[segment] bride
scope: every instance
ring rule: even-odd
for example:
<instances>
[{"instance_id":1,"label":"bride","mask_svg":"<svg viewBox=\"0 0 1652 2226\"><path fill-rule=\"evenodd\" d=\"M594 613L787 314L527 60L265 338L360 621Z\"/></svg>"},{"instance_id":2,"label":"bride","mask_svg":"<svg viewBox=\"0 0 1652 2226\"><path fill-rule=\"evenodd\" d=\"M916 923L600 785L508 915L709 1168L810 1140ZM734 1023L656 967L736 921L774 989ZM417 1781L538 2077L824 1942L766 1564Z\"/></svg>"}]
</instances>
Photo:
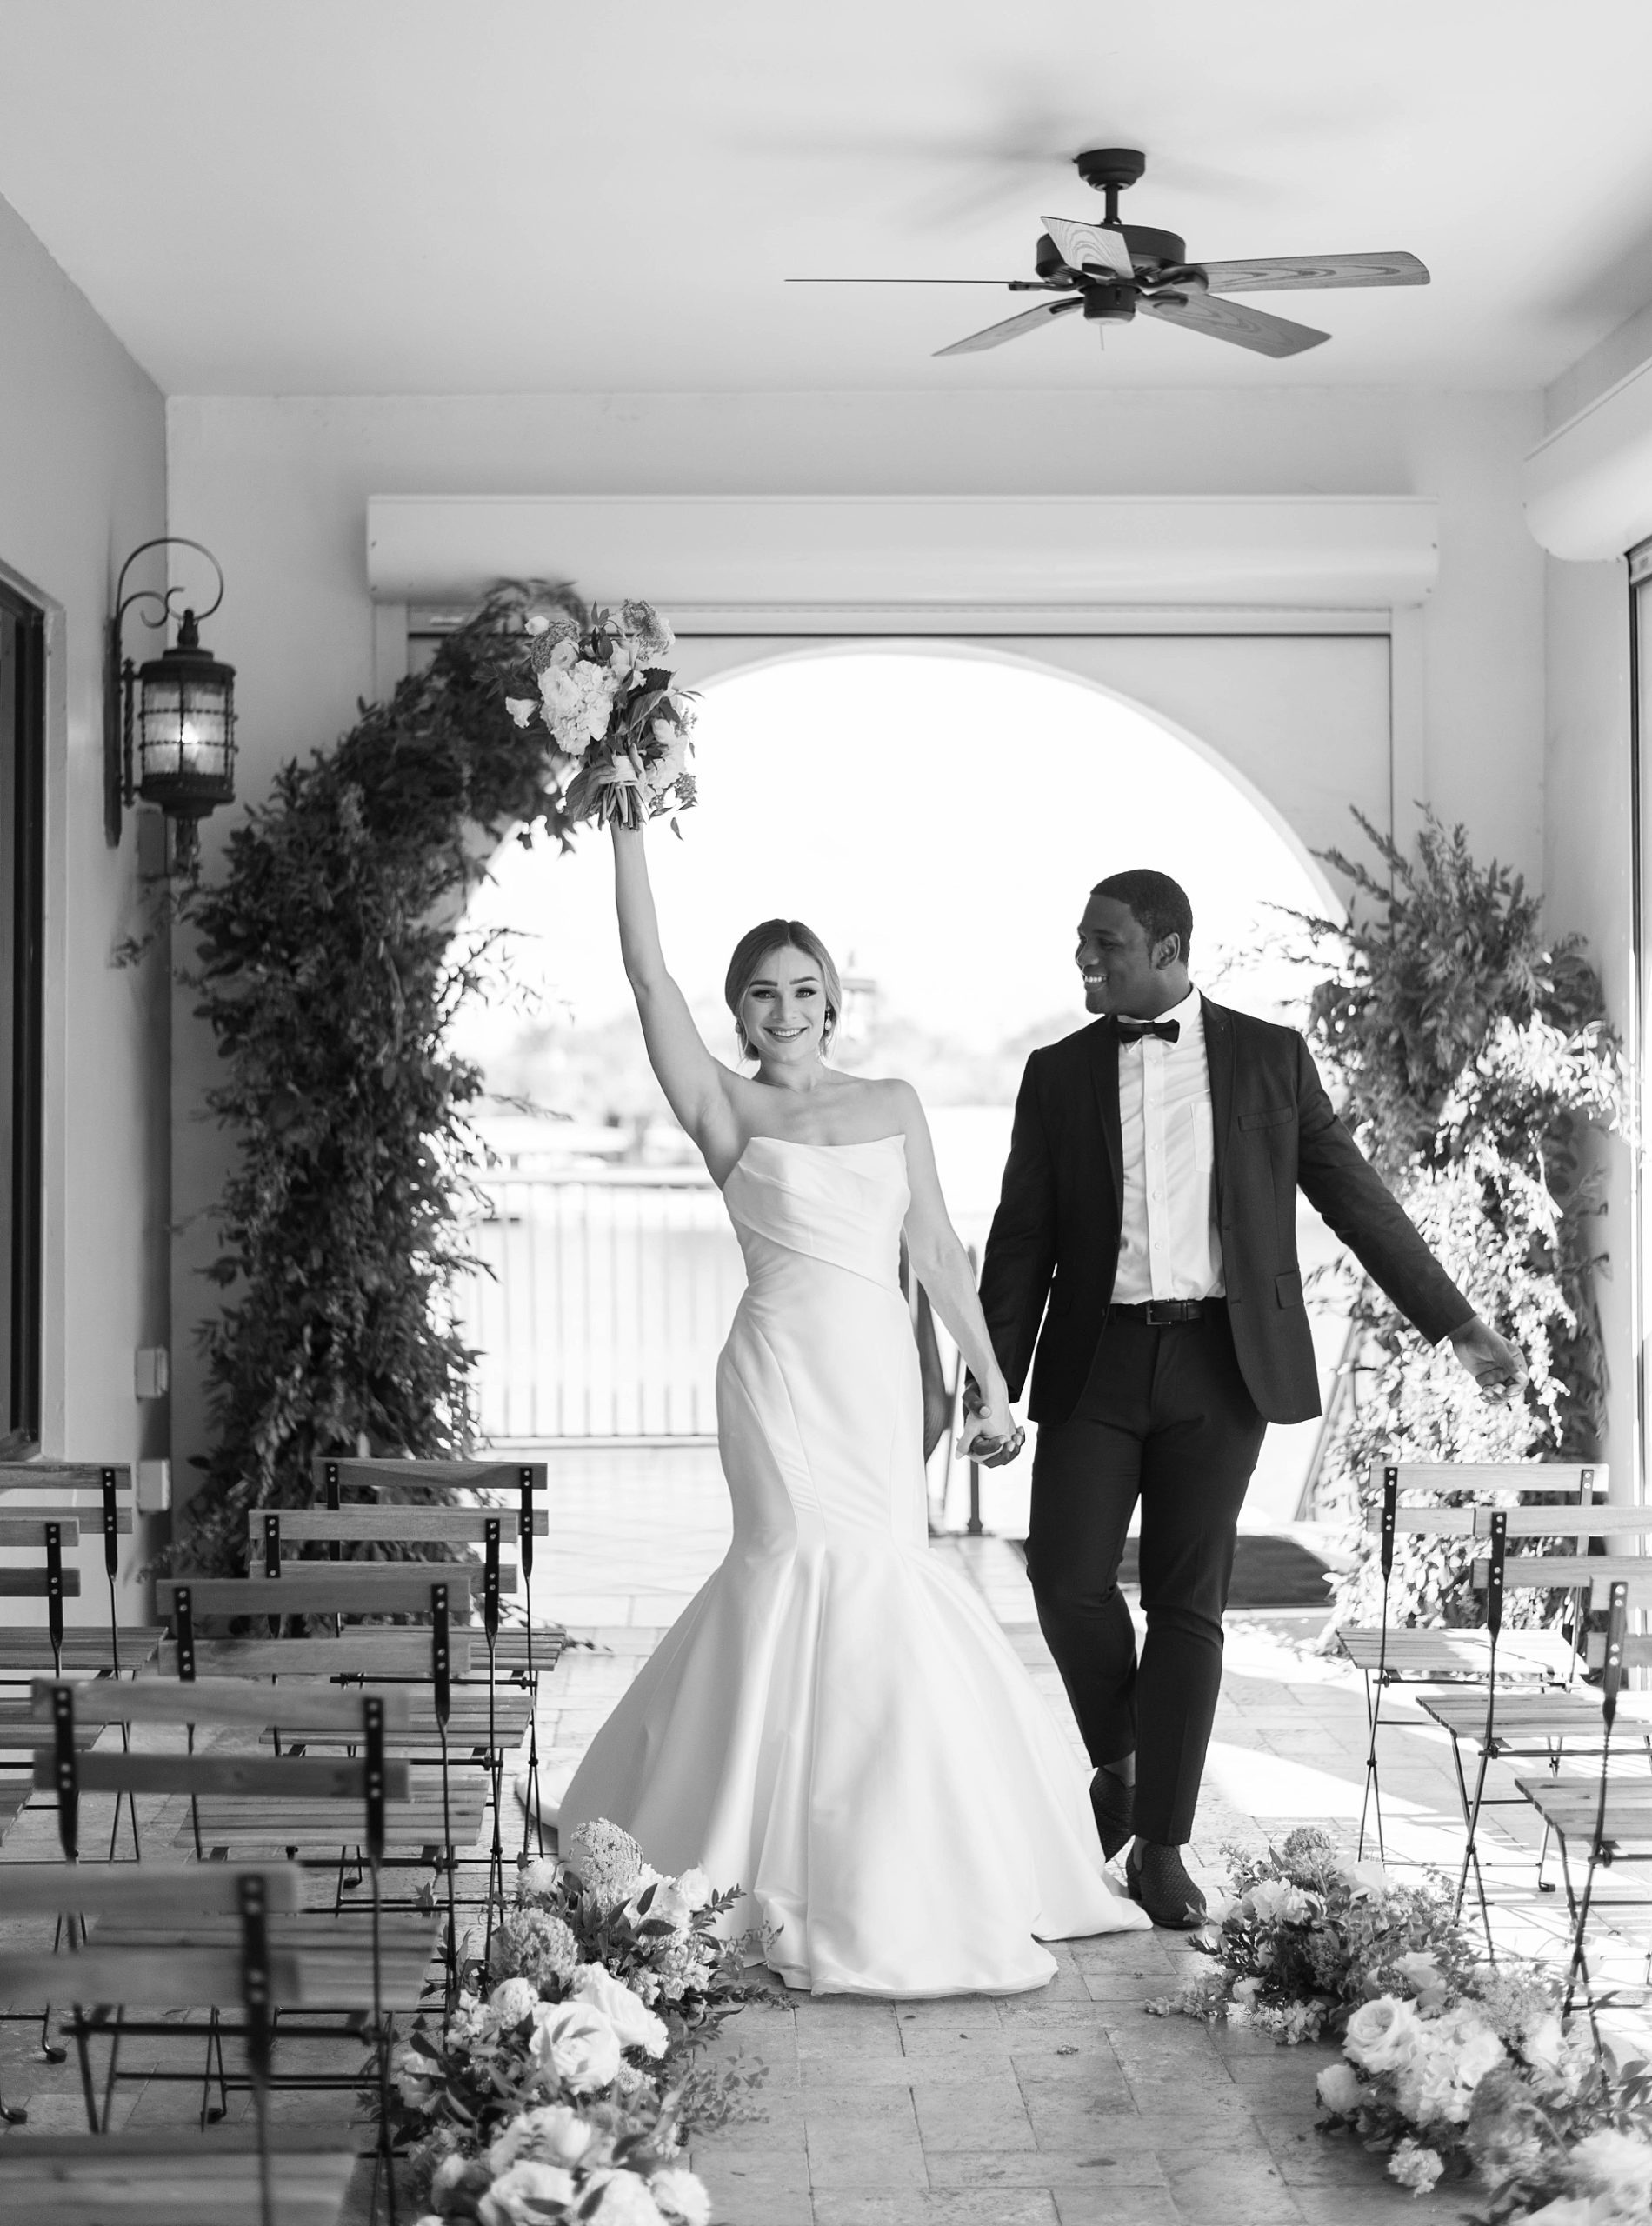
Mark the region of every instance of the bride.
<instances>
[{"instance_id":1,"label":"bride","mask_svg":"<svg viewBox=\"0 0 1652 2226\"><path fill-rule=\"evenodd\" d=\"M1146 1914L1108 1887L1082 1772L983 1599L929 1550L917 1353L896 1274L899 1241L980 1386L983 1403L963 1441L1004 1439L1014 1426L964 1251L948 1220L922 1106L909 1084L849 1076L826 1063L842 999L831 956L801 922L769 920L741 939L725 987L747 1076L707 1051L661 950L642 832L615 828L616 887L622 950L656 1076L725 1196L749 1277L716 1372L719 1444L734 1516L730 1550L599 1730L559 1806L562 1833L603 1816L630 1830L655 1866L742 1883L770 1968L797 1989L896 1997L1033 1989L1056 1969L1040 1941L1146 1926Z\"/></svg>"}]
</instances>

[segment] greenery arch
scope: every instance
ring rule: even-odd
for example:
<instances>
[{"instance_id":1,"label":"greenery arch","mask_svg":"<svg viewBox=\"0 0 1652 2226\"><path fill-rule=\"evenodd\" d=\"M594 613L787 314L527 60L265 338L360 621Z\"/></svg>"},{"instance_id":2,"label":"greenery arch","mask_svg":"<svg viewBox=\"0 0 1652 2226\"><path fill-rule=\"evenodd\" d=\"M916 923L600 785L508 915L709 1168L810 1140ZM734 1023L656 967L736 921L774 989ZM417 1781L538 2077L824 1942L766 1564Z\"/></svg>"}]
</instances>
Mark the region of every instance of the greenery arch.
<instances>
[{"instance_id":1,"label":"greenery arch","mask_svg":"<svg viewBox=\"0 0 1652 2226\"><path fill-rule=\"evenodd\" d=\"M179 898L175 918L198 938L190 983L228 1071L207 1096L209 1112L236 1132L236 1163L212 1213L221 1248L206 1273L225 1295L224 1310L200 1329L214 1438L166 1560L197 1570L231 1574L245 1564L248 1510L308 1503L311 1458L336 1450L434 1458L462 1453L470 1439L470 1353L446 1311L446 1293L464 1259L456 1211L480 1152L467 1117L481 1078L447 1050L445 1031L458 1001L483 985L489 950L459 930L465 896L485 871L486 839L544 830L567 849L572 831L550 770L550 734L518 727L505 708L505 681L523 664L524 619L531 610L584 613L567 588L503 583L384 703L361 705L359 721L330 748L283 765L269 796L231 832L223 873Z\"/></svg>"}]
</instances>

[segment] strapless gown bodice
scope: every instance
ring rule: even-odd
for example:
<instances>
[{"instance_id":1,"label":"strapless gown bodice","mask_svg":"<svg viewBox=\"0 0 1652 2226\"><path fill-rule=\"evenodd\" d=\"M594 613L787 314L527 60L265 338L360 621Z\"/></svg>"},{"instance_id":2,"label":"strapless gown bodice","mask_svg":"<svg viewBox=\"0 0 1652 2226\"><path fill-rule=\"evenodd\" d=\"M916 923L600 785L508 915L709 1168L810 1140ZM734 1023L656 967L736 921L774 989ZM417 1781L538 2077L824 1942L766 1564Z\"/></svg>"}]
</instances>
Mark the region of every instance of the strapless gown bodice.
<instances>
[{"instance_id":1,"label":"strapless gown bodice","mask_svg":"<svg viewBox=\"0 0 1652 2226\"><path fill-rule=\"evenodd\" d=\"M982 1596L929 1550L920 1373L897 1263L909 1196L903 1136L835 1147L755 1137L726 1182L724 1198L744 1254L749 1281L717 1366L718 1440L734 1516L729 1553L645 1665L587 1752L560 1808L563 1828L603 1815L630 1829L662 1870L700 1864L718 1884L740 1883L770 1965L797 1987L894 1996L1024 1989L1047 1983L1056 1964L1039 1940L1137 1927L1147 1919L1105 1883L1082 1771Z\"/></svg>"}]
</instances>

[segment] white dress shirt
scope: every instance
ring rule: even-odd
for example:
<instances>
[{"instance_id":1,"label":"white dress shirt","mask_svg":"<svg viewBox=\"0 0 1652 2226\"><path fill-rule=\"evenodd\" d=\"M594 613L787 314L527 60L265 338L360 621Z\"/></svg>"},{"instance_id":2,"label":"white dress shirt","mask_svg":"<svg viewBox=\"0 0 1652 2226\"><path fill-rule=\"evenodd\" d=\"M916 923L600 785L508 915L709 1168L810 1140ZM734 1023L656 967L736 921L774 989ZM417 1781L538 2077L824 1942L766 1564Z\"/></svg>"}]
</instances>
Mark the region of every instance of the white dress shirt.
<instances>
[{"instance_id":1,"label":"white dress shirt","mask_svg":"<svg viewBox=\"0 0 1652 2226\"><path fill-rule=\"evenodd\" d=\"M1119 1090L1123 1183L1121 1243L1113 1298L1116 1304L1136 1304L1153 1300L1195 1300L1222 1296L1224 1290L1219 1237L1214 1214L1214 1126L1201 998L1196 990L1158 1018L1180 1023L1175 1044L1148 1035L1134 1043L1119 1043Z\"/></svg>"}]
</instances>

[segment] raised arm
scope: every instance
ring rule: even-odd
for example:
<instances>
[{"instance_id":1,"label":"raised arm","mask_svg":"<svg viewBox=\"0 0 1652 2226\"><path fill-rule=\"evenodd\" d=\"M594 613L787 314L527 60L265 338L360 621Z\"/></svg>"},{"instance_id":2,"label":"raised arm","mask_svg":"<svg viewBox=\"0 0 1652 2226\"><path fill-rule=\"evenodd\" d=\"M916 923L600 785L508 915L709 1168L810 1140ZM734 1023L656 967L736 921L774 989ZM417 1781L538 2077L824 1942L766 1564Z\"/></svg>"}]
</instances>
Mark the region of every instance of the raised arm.
<instances>
[{"instance_id":1,"label":"raised arm","mask_svg":"<svg viewBox=\"0 0 1652 2226\"><path fill-rule=\"evenodd\" d=\"M706 1156L715 1176L737 1154L740 1138L726 1085L736 1078L705 1049L681 990L666 968L647 869L644 832L613 825L616 898L623 965L636 1003L650 1064L678 1121Z\"/></svg>"},{"instance_id":2,"label":"raised arm","mask_svg":"<svg viewBox=\"0 0 1652 2226\"><path fill-rule=\"evenodd\" d=\"M909 1083L889 1084L906 1141L907 1176L911 1201L904 1225L911 1267L963 1356L966 1367L980 1390L981 1407L966 1422L960 1450L965 1451L973 1437L1004 1439L1013 1429L1007 1388L992 1347L967 1253L951 1224L941 1188L927 1121L916 1092Z\"/></svg>"}]
</instances>

